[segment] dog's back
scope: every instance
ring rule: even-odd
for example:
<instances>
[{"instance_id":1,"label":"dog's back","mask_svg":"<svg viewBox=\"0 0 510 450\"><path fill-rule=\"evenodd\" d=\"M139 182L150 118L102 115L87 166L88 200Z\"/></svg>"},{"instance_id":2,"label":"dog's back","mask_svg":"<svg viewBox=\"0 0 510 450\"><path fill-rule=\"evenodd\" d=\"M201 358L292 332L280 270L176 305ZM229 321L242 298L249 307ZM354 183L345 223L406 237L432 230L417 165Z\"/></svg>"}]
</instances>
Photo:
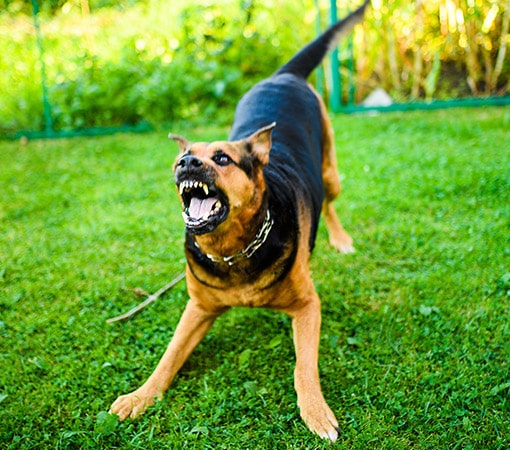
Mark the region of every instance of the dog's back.
<instances>
[{"instance_id":1,"label":"dog's back","mask_svg":"<svg viewBox=\"0 0 510 450\"><path fill-rule=\"evenodd\" d=\"M272 145L269 163L264 170L271 206L276 209L281 206L280 211L274 211L280 215L290 211L295 215L298 210L296 203L297 199L306 203L307 208L311 211L312 226L310 240L311 248L315 239L316 225L319 219L323 197L322 172L322 123L318 100L304 79L292 74L285 73L276 75L259 83L244 96L238 105L230 137L231 140L238 140L250 135L255 131L273 121L277 124L272 133Z\"/></svg>"},{"instance_id":2,"label":"dog's back","mask_svg":"<svg viewBox=\"0 0 510 450\"><path fill-rule=\"evenodd\" d=\"M259 83L244 95L237 106L229 140L234 141L248 137L257 130L273 122L277 124L272 134L272 145L269 164L265 169L265 175L268 182L269 195L273 197L271 203L275 202L282 203L282 197L287 203L287 208L296 202L296 198L305 202L311 213L310 248L313 248L324 195L322 175L323 146L323 123L321 119L321 106L317 97L308 84L306 80L309 75L320 63L329 50L336 45L340 37L348 33L363 15L366 7L369 2L366 0L362 6L347 18L337 23L295 55L271 77Z\"/></svg>"}]
</instances>

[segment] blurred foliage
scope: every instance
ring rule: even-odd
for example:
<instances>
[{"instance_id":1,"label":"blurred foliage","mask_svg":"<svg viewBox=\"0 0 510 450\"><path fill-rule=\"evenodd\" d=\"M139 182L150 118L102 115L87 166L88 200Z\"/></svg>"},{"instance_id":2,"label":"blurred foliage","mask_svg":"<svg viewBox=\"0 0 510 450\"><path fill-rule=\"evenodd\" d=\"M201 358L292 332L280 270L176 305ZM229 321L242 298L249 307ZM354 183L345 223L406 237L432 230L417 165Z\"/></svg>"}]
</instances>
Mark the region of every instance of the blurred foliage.
<instances>
[{"instance_id":1,"label":"blurred foliage","mask_svg":"<svg viewBox=\"0 0 510 450\"><path fill-rule=\"evenodd\" d=\"M316 34L316 8L313 0L302 2L259 0L181 1L178 5L165 0L68 0L40 0L40 18L49 95L55 129L130 124L145 120L157 125L178 120L213 119L219 123L229 122L238 99L254 82L270 74ZM507 55L509 11L507 0L437 0L408 2L403 0L373 1L363 25L357 28L352 38L354 51L354 81L358 102L376 87L383 87L398 101L423 98L453 98L470 95L500 95L508 92L510 65ZM3 50L0 56L0 135L19 130L36 130L44 127L41 97L41 62L34 30L31 0L0 0L0 45ZM320 0L322 28L327 25L329 1ZM349 55L349 45L343 42L339 54L344 64ZM341 69L345 75L348 64Z\"/></svg>"},{"instance_id":2,"label":"blurred foliage","mask_svg":"<svg viewBox=\"0 0 510 450\"><path fill-rule=\"evenodd\" d=\"M366 84L370 89L379 86L383 87L399 100L416 99L426 97L455 98L470 95L503 95L508 93L510 74L510 61L507 48L510 44L510 37L508 33L510 8L509 0L417 0L410 2L402 0L373 0L368 22L357 36L357 50L360 56L357 60L356 69L357 82L361 85Z\"/></svg>"},{"instance_id":3,"label":"blurred foliage","mask_svg":"<svg viewBox=\"0 0 510 450\"><path fill-rule=\"evenodd\" d=\"M254 81L270 73L303 42L314 36L313 17L307 15L304 5L274 5L270 2L243 0L234 3L230 1L211 3L187 1L177 7L164 0L150 0L123 11L109 8L91 9L91 14L84 14L79 1L67 2L54 16L46 12L39 15L44 42L46 70L55 129L65 128L128 124L144 119L154 123L166 123L179 119L208 118L221 116L223 121L231 119L233 106L240 96ZM31 16L18 13L1 16L0 43L5 51L0 57L0 86L9 86L0 97L0 133L23 129L41 129L43 125L41 97L41 65ZM297 25L294 17L300 17Z\"/></svg>"},{"instance_id":4,"label":"blurred foliage","mask_svg":"<svg viewBox=\"0 0 510 450\"><path fill-rule=\"evenodd\" d=\"M51 15L54 15L74 4L80 4L89 9L92 8L96 9L106 7L113 7L123 9L133 6L138 3L140 3L140 0L80 0L76 1L62 0L37 0L36 3L40 10ZM34 2L33 0L0 0L0 11L5 10L12 14L22 12L29 15L31 13Z\"/></svg>"}]
</instances>

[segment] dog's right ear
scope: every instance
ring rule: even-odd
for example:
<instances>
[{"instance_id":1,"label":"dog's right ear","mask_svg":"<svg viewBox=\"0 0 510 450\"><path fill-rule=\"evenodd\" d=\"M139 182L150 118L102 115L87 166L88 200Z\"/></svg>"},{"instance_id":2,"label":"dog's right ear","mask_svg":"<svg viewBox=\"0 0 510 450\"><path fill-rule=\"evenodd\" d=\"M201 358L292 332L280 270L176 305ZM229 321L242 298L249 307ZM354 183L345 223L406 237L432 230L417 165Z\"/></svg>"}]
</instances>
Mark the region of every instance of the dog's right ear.
<instances>
[{"instance_id":1,"label":"dog's right ear","mask_svg":"<svg viewBox=\"0 0 510 450\"><path fill-rule=\"evenodd\" d=\"M185 152L191 145L192 144L188 140L181 136L170 133L167 137L175 141L178 145L181 153Z\"/></svg>"}]
</instances>

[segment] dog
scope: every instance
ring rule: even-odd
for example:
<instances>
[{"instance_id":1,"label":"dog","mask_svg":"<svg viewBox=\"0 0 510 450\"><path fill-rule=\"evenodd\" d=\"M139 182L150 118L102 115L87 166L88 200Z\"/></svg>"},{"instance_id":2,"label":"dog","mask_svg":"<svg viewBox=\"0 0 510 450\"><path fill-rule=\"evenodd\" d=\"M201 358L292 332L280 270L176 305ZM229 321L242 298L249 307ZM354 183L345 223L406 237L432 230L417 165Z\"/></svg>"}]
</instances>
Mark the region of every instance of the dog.
<instances>
[{"instance_id":1,"label":"dog","mask_svg":"<svg viewBox=\"0 0 510 450\"><path fill-rule=\"evenodd\" d=\"M122 420L136 417L162 396L185 361L210 328L217 317L233 306L263 307L287 313L291 317L296 358L294 383L301 417L311 431L333 442L338 438L338 423L321 391L318 369L318 353L321 318L320 301L310 276L309 261L315 242L319 218L322 212L332 246L344 254L354 251L352 239L342 227L332 203L340 192L332 129L323 100L305 80L327 53L363 16L368 0L359 9L335 24L294 56L272 76L251 88L238 103L228 141L192 143L180 136L169 135L179 145L179 154L174 165L174 175L185 225L186 280L190 299L167 348L155 370L140 388L117 399L109 410Z\"/></svg>"}]
</instances>

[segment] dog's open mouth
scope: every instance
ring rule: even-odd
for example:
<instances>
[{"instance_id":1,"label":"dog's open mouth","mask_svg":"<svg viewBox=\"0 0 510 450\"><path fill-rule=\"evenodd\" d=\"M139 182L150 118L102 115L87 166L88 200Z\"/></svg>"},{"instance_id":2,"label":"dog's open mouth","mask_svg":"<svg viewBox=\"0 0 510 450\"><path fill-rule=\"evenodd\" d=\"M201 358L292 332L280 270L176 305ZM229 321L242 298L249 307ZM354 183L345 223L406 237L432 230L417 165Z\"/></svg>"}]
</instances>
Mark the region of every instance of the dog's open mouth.
<instances>
[{"instance_id":1,"label":"dog's open mouth","mask_svg":"<svg viewBox=\"0 0 510 450\"><path fill-rule=\"evenodd\" d=\"M225 220L228 214L228 203L226 197L218 190L213 186L201 181L193 180L184 180L178 184L179 193L181 197L183 206L183 217L187 230L193 234L202 234L213 231L217 226Z\"/></svg>"}]
</instances>

